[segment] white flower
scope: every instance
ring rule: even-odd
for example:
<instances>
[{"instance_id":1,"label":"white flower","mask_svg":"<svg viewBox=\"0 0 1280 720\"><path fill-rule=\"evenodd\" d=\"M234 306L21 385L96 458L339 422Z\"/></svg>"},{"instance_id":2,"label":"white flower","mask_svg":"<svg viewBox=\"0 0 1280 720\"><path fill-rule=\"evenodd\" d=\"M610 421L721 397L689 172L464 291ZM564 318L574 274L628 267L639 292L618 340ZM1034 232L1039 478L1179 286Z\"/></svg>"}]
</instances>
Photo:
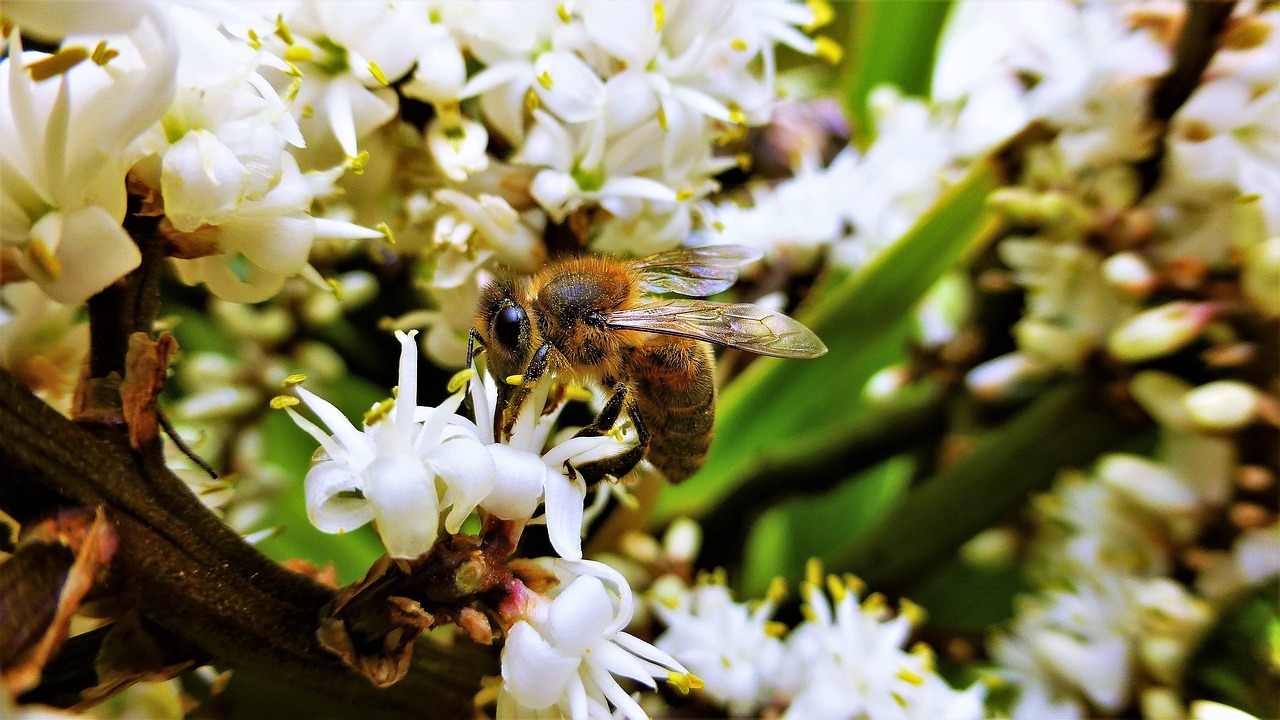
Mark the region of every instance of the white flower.
<instances>
[{"instance_id":1,"label":"white flower","mask_svg":"<svg viewBox=\"0 0 1280 720\"><path fill-rule=\"evenodd\" d=\"M301 173L292 154L281 155L281 175L279 181L260 200L242 199L232 217L218 225L202 225L191 233L199 242L212 243L220 252L195 259L173 261L180 277L187 284L204 283L219 297L233 302L252 303L270 298L282 288L286 278L299 274L306 266L314 242L319 239L368 239L382 237L382 232L345 222L312 215L312 204L315 198L333 192L333 183L343 169L320 173Z\"/></svg>"},{"instance_id":2,"label":"white flower","mask_svg":"<svg viewBox=\"0 0 1280 720\"><path fill-rule=\"evenodd\" d=\"M88 319L81 318L78 307L64 305L53 301L34 283L16 282L0 285L0 366L14 375L33 392L64 412L69 412L72 392L80 372L81 364L89 349Z\"/></svg>"},{"instance_id":3,"label":"white flower","mask_svg":"<svg viewBox=\"0 0 1280 720\"><path fill-rule=\"evenodd\" d=\"M299 387L296 393L333 433L332 437L289 408L289 415L321 444L321 450L306 477L307 510L312 523L323 532L344 532L373 520L390 556L400 558L415 558L429 550L437 538L442 512L446 531L454 533L493 487L496 476L494 464L470 424L453 413L464 397L459 392L436 408L416 407L417 347L413 333L396 333L401 345L398 394L389 412L381 403L366 418L363 430L356 429L334 406Z\"/></svg>"},{"instance_id":4,"label":"white flower","mask_svg":"<svg viewBox=\"0 0 1280 720\"><path fill-rule=\"evenodd\" d=\"M734 717L755 717L770 700L773 692L772 682L783 657L783 644L778 638L780 625L769 621L781 593L775 594L753 608L733 601L728 589L721 584L709 583L685 590L674 597L655 597L652 607L668 628L656 641L656 646L681 662L704 682L703 692L716 704L725 707Z\"/></svg>"},{"instance_id":5,"label":"white flower","mask_svg":"<svg viewBox=\"0 0 1280 720\"><path fill-rule=\"evenodd\" d=\"M456 182L464 182L471 173L482 171L488 167L489 158L486 152L488 135L482 124L462 117L446 117L442 114L433 119L426 129L426 142L437 165L447 178Z\"/></svg>"},{"instance_id":6,"label":"white flower","mask_svg":"<svg viewBox=\"0 0 1280 720\"><path fill-rule=\"evenodd\" d=\"M124 176L135 157L126 150L131 142L162 115L172 98L178 49L170 21L161 10L148 8L130 37L145 65L119 71L87 60L39 82L32 77L49 55L23 51L16 28L7 39L8 55L0 65L0 154L5 179L0 189L0 244L19 250L18 266L57 302L79 304L137 266L141 256L134 242L122 228L126 199Z\"/></svg>"},{"instance_id":7,"label":"white flower","mask_svg":"<svg viewBox=\"0 0 1280 720\"><path fill-rule=\"evenodd\" d=\"M649 718L639 705L622 687L615 676L628 678L653 689L655 679L669 679L686 687L697 682L679 662L660 650L623 631L633 616L633 600L630 587L618 572L601 563L589 561L568 562L559 559L555 564L566 577L551 600L531 594L525 601L521 619L510 628L501 659L503 683L498 700L498 718L567 717L577 720L608 717L610 703L633 720Z\"/></svg>"},{"instance_id":8,"label":"white flower","mask_svg":"<svg viewBox=\"0 0 1280 720\"><path fill-rule=\"evenodd\" d=\"M911 628L910 609L892 617L882 597L873 595L859 606L856 582L843 582L833 577L828 582L834 602L830 601L811 579L804 590L807 620L787 638L787 654L778 683L792 700L783 718L902 719L914 717L979 718L983 715L983 685L976 684L964 691L953 690L935 673L928 648L907 652L902 649Z\"/></svg>"},{"instance_id":9,"label":"white flower","mask_svg":"<svg viewBox=\"0 0 1280 720\"><path fill-rule=\"evenodd\" d=\"M484 509L502 519L528 521L541 501L552 547L562 558L577 560L582 558L581 535L583 530L586 489L584 480L573 471L574 466L616 456L634 445L634 432L624 442L608 435L570 438L542 452L563 404L547 413L543 411L555 380L549 373L539 380L519 413L509 437L496 437L493 424L497 390L492 377L477 372L471 379L471 391L479 437L492 444L487 447L497 465L497 483L481 504Z\"/></svg>"}]
</instances>

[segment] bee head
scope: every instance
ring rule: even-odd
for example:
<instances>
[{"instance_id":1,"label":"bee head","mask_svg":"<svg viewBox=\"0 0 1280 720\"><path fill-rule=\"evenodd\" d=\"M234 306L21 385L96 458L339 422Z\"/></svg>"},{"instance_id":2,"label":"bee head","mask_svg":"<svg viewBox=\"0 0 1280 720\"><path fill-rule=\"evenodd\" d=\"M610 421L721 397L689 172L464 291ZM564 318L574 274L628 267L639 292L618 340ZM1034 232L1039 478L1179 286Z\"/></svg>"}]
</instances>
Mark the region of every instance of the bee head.
<instances>
[{"instance_id":1,"label":"bee head","mask_svg":"<svg viewBox=\"0 0 1280 720\"><path fill-rule=\"evenodd\" d=\"M489 285L482 295L474 325L483 339L486 352L487 364L492 372L501 376L521 373L528 362L533 350L533 327L526 309L516 299L512 287L507 281L499 280Z\"/></svg>"}]
</instances>

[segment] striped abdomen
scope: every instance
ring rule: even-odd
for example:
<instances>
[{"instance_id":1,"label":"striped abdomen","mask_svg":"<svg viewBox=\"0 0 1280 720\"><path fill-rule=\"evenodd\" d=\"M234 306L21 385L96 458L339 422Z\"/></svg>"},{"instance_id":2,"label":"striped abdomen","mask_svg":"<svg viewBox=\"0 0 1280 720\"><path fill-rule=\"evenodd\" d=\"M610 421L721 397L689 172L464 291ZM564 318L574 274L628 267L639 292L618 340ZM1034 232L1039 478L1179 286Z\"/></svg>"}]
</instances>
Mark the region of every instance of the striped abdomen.
<instances>
[{"instance_id":1,"label":"striped abdomen","mask_svg":"<svg viewBox=\"0 0 1280 720\"><path fill-rule=\"evenodd\" d=\"M694 474L703 464L713 436L715 409L714 357L708 345L696 341L668 337L653 345L634 348L628 362L628 374L640 414L651 435L649 447L645 457L672 482L678 482Z\"/></svg>"}]
</instances>

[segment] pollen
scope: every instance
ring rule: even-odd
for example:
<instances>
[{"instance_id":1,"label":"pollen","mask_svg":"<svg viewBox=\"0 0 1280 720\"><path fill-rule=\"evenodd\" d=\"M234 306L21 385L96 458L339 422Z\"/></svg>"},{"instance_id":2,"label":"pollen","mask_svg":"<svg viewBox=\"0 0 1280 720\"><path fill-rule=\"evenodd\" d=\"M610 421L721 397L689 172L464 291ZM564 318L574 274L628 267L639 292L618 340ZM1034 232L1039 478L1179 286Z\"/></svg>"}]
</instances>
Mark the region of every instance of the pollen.
<instances>
[{"instance_id":1,"label":"pollen","mask_svg":"<svg viewBox=\"0 0 1280 720\"><path fill-rule=\"evenodd\" d=\"M833 574L826 577L828 592L836 603L843 602L848 595L847 588L840 582L838 577Z\"/></svg>"},{"instance_id":2,"label":"pollen","mask_svg":"<svg viewBox=\"0 0 1280 720\"><path fill-rule=\"evenodd\" d=\"M663 108L659 107L657 111L656 118L660 128L664 131L669 131L669 125L667 116Z\"/></svg>"},{"instance_id":3,"label":"pollen","mask_svg":"<svg viewBox=\"0 0 1280 720\"><path fill-rule=\"evenodd\" d=\"M579 385L570 385L566 387L565 394L566 399L570 401L589 402L593 397L592 393L586 388Z\"/></svg>"},{"instance_id":4,"label":"pollen","mask_svg":"<svg viewBox=\"0 0 1280 720\"><path fill-rule=\"evenodd\" d=\"M278 14L276 20L276 25L275 34L283 40L286 44L291 45L295 44L295 39L290 30L285 22L282 14Z\"/></svg>"},{"instance_id":5,"label":"pollen","mask_svg":"<svg viewBox=\"0 0 1280 720\"><path fill-rule=\"evenodd\" d=\"M362 175L365 167L369 161L370 155L367 150L363 150L355 157L348 158L348 166L355 175Z\"/></svg>"},{"instance_id":6,"label":"pollen","mask_svg":"<svg viewBox=\"0 0 1280 720\"><path fill-rule=\"evenodd\" d=\"M57 53L26 65L26 69L33 80L38 82L64 73L90 57L89 51L82 47L74 46L61 49Z\"/></svg>"},{"instance_id":7,"label":"pollen","mask_svg":"<svg viewBox=\"0 0 1280 720\"><path fill-rule=\"evenodd\" d=\"M771 602L776 602L780 601L786 597L788 593L785 579L781 576L775 576L771 582L766 593L765 600Z\"/></svg>"},{"instance_id":8,"label":"pollen","mask_svg":"<svg viewBox=\"0 0 1280 720\"><path fill-rule=\"evenodd\" d=\"M94 63L100 66L104 66L120 54L114 48L109 48L105 40L99 42L92 52L91 57Z\"/></svg>"},{"instance_id":9,"label":"pollen","mask_svg":"<svg viewBox=\"0 0 1280 720\"><path fill-rule=\"evenodd\" d=\"M835 16L834 8L828 0L807 0L806 4L812 13L813 17L812 21L803 28L806 32L811 32L832 22Z\"/></svg>"},{"instance_id":10,"label":"pollen","mask_svg":"<svg viewBox=\"0 0 1280 720\"><path fill-rule=\"evenodd\" d=\"M699 678L691 673L680 673L673 671L669 671L667 679L669 683L682 695L687 694L693 689L700 689L704 687L704 682Z\"/></svg>"},{"instance_id":11,"label":"pollen","mask_svg":"<svg viewBox=\"0 0 1280 720\"><path fill-rule=\"evenodd\" d=\"M307 376L302 373L294 373L286 376L280 385L285 388L290 388L305 382Z\"/></svg>"},{"instance_id":12,"label":"pollen","mask_svg":"<svg viewBox=\"0 0 1280 720\"><path fill-rule=\"evenodd\" d=\"M810 557L806 563L805 572L805 579L808 584L816 588L820 586L822 582L823 572L821 561L815 557Z\"/></svg>"},{"instance_id":13,"label":"pollen","mask_svg":"<svg viewBox=\"0 0 1280 720\"><path fill-rule=\"evenodd\" d=\"M380 222L373 228L382 233L388 244L395 245L396 241L395 234L389 225L385 222Z\"/></svg>"},{"instance_id":14,"label":"pollen","mask_svg":"<svg viewBox=\"0 0 1280 720\"><path fill-rule=\"evenodd\" d=\"M653 8L655 23L655 32L660 32L663 30L665 23L665 5L661 2L655 2Z\"/></svg>"},{"instance_id":15,"label":"pollen","mask_svg":"<svg viewBox=\"0 0 1280 720\"><path fill-rule=\"evenodd\" d=\"M770 620L764 623L763 629L765 634L774 638L782 638L786 633L788 629L785 623Z\"/></svg>"},{"instance_id":16,"label":"pollen","mask_svg":"<svg viewBox=\"0 0 1280 720\"><path fill-rule=\"evenodd\" d=\"M815 55L833 65L838 64L843 57L844 51L840 44L833 39L827 36L819 36L815 38Z\"/></svg>"},{"instance_id":17,"label":"pollen","mask_svg":"<svg viewBox=\"0 0 1280 720\"><path fill-rule=\"evenodd\" d=\"M393 398L388 398L381 401L368 411L364 413L363 420L365 426L371 426L388 416L391 411L394 407L395 402Z\"/></svg>"},{"instance_id":18,"label":"pollen","mask_svg":"<svg viewBox=\"0 0 1280 720\"><path fill-rule=\"evenodd\" d=\"M370 61L368 65L368 69L370 73L379 84L385 87L391 85L387 77L380 67L374 61Z\"/></svg>"},{"instance_id":19,"label":"pollen","mask_svg":"<svg viewBox=\"0 0 1280 720\"><path fill-rule=\"evenodd\" d=\"M524 107L527 112L531 113L540 106L540 101L535 91L530 87L526 92L524 98Z\"/></svg>"},{"instance_id":20,"label":"pollen","mask_svg":"<svg viewBox=\"0 0 1280 720\"><path fill-rule=\"evenodd\" d=\"M683 189L676 193L676 200L680 202L684 202L689 200L694 197L694 192L689 189Z\"/></svg>"},{"instance_id":21,"label":"pollen","mask_svg":"<svg viewBox=\"0 0 1280 720\"><path fill-rule=\"evenodd\" d=\"M747 42L741 38L734 38L730 43L731 48L736 51L741 52L746 51L749 47Z\"/></svg>"},{"instance_id":22,"label":"pollen","mask_svg":"<svg viewBox=\"0 0 1280 720\"><path fill-rule=\"evenodd\" d=\"M470 368L465 368L455 373L447 383L446 388L449 393L455 393L464 388L469 381L476 373L474 369Z\"/></svg>"},{"instance_id":23,"label":"pollen","mask_svg":"<svg viewBox=\"0 0 1280 720\"><path fill-rule=\"evenodd\" d=\"M554 82L549 73L549 71L544 71L537 76L537 81L544 89L549 90L553 89Z\"/></svg>"},{"instance_id":24,"label":"pollen","mask_svg":"<svg viewBox=\"0 0 1280 720\"><path fill-rule=\"evenodd\" d=\"M336 299L343 300L344 292L342 285L334 278L330 277L325 279L325 283L332 292Z\"/></svg>"},{"instance_id":25,"label":"pollen","mask_svg":"<svg viewBox=\"0 0 1280 720\"><path fill-rule=\"evenodd\" d=\"M571 15L565 5L562 3L557 5L556 11L559 18L563 23L568 24L571 22Z\"/></svg>"},{"instance_id":26,"label":"pollen","mask_svg":"<svg viewBox=\"0 0 1280 720\"><path fill-rule=\"evenodd\" d=\"M509 385L520 385L524 379L523 375L517 374L513 375L510 375L505 378L505 382Z\"/></svg>"},{"instance_id":27,"label":"pollen","mask_svg":"<svg viewBox=\"0 0 1280 720\"><path fill-rule=\"evenodd\" d=\"M41 273L51 280L56 280L62 276L62 265L60 260L48 247L42 240L32 238L25 251L28 257Z\"/></svg>"},{"instance_id":28,"label":"pollen","mask_svg":"<svg viewBox=\"0 0 1280 720\"><path fill-rule=\"evenodd\" d=\"M262 41L254 29L250 28L247 34L249 46L255 50L260 50L262 47Z\"/></svg>"},{"instance_id":29,"label":"pollen","mask_svg":"<svg viewBox=\"0 0 1280 720\"><path fill-rule=\"evenodd\" d=\"M746 114L739 108L730 108L729 113L729 121L740 126L746 122Z\"/></svg>"},{"instance_id":30,"label":"pollen","mask_svg":"<svg viewBox=\"0 0 1280 720\"><path fill-rule=\"evenodd\" d=\"M301 45L290 45L283 54L283 58L287 61L295 63L309 61L314 57L314 53L309 47Z\"/></svg>"},{"instance_id":31,"label":"pollen","mask_svg":"<svg viewBox=\"0 0 1280 720\"><path fill-rule=\"evenodd\" d=\"M903 667L898 670L896 677L901 680L915 686L920 686L924 684L924 679L922 676L907 668Z\"/></svg>"},{"instance_id":32,"label":"pollen","mask_svg":"<svg viewBox=\"0 0 1280 720\"><path fill-rule=\"evenodd\" d=\"M296 397L285 395L279 395L272 398L269 402L269 407L274 410L279 410L293 407L300 404L300 400Z\"/></svg>"}]
</instances>

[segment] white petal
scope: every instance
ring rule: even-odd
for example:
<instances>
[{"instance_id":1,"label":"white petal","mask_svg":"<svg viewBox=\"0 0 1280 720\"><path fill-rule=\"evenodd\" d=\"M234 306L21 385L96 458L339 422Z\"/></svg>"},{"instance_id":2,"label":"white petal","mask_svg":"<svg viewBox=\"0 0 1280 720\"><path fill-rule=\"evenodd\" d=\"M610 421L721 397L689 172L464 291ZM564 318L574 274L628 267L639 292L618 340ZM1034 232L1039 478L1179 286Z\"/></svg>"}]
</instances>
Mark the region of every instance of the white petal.
<instances>
[{"instance_id":1,"label":"white petal","mask_svg":"<svg viewBox=\"0 0 1280 720\"><path fill-rule=\"evenodd\" d=\"M315 527L323 532L334 533L350 531L362 526L374 518L374 511L365 497L339 497L340 493L360 490L360 478L347 466L332 459L315 464L308 472L305 479L305 495L308 518Z\"/></svg>"},{"instance_id":2,"label":"white petal","mask_svg":"<svg viewBox=\"0 0 1280 720\"><path fill-rule=\"evenodd\" d=\"M494 488L496 481L496 467L490 455L481 443L465 438L458 438L441 444L424 458L428 465L444 480L446 487L442 505L450 508L445 520L445 528L449 533L457 532L462 524L475 508Z\"/></svg>"},{"instance_id":3,"label":"white petal","mask_svg":"<svg viewBox=\"0 0 1280 720\"><path fill-rule=\"evenodd\" d=\"M598 117L603 110L606 98L603 81L580 57L568 52L547 52L537 59L534 70L540 81L536 88L540 99L547 108L568 123L586 122Z\"/></svg>"},{"instance_id":4,"label":"white petal","mask_svg":"<svg viewBox=\"0 0 1280 720\"><path fill-rule=\"evenodd\" d=\"M544 626L547 639L562 652L575 656L581 656L600 639L601 635L614 618L614 608L612 599L601 581L595 577L583 576L577 578L557 595L550 605Z\"/></svg>"},{"instance_id":5,"label":"white petal","mask_svg":"<svg viewBox=\"0 0 1280 720\"><path fill-rule=\"evenodd\" d=\"M229 219L244 196L248 181L247 170L231 149L222 144L216 136L206 130L193 130L166 151L162 163L161 191L163 195L165 214L178 230L190 232L205 224L218 225Z\"/></svg>"},{"instance_id":6,"label":"white petal","mask_svg":"<svg viewBox=\"0 0 1280 720\"><path fill-rule=\"evenodd\" d=\"M571 481L560 473L548 468L545 471L545 511L549 538L553 547L560 556L566 559L577 560L582 558L581 538L584 512L585 486L581 481Z\"/></svg>"},{"instance_id":7,"label":"white petal","mask_svg":"<svg viewBox=\"0 0 1280 720\"><path fill-rule=\"evenodd\" d=\"M481 504L485 510L504 520L527 520L532 516L543 493L543 484L547 469L539 457L530 453L521 452L504 445L497 444L485 446L495 463L496 479L494 488Z\"/></svg>"},{"instance_id":8,"label":"white petal","mask_svg":"<svg viewBox=\"0 0 1280 720\"><path fill-rule=\"evenodd\" d=\"M417 459L405 453L377 459L362 474L365 495L373 508L378 530L389 555L398 558L416 558L431 548L437 537L439 522L439 502L434 475Z\"/></svg>"},{"instance_id":9,"label":"white petal","mask_svg":"<svg viewBox=\"0 0 1280 720\"><path fill-rule=\"evenodd\" d=\"M655 15L655 4L644 0L608 0L604 2L598 0L585 5L581 11L586 32L592 41L631 67L644 68L654 56L659 46L660 36Z\"/></svg>"},{"instance_id":10,"label":"white petal","mask_svg":"<svg viewBox=\"0 0 1280 720\"><path fill-rule=\"evenodd\" d=\"M576 674L580 663L577 657L567 657L552 646L527 622L521 621L515 624L508 633L506 643L501 656L501 671L506 687L521 705L533 709L545 709L554 704L560 697Z\"/></svg>"},{"instance_id":11,"label":"white petal","mask_svg":"<svg viewBox=\"0 0 1280 720\"><path fill-rule=\"evenodd\" d=\"M56 248L55 254L61 265L60 273L56 279L45 280L39 270L31 266L25 256L19 263L51 298L63 304L78 305L137 267L141 259L138 247L116 220L100 207L84 207L69 213L51 213L31 228L31 236L42 240L49 248ZM41 238L43 227L47 221L51 228L56 221L59 237Z\"/></svg>"}]
</instances>

